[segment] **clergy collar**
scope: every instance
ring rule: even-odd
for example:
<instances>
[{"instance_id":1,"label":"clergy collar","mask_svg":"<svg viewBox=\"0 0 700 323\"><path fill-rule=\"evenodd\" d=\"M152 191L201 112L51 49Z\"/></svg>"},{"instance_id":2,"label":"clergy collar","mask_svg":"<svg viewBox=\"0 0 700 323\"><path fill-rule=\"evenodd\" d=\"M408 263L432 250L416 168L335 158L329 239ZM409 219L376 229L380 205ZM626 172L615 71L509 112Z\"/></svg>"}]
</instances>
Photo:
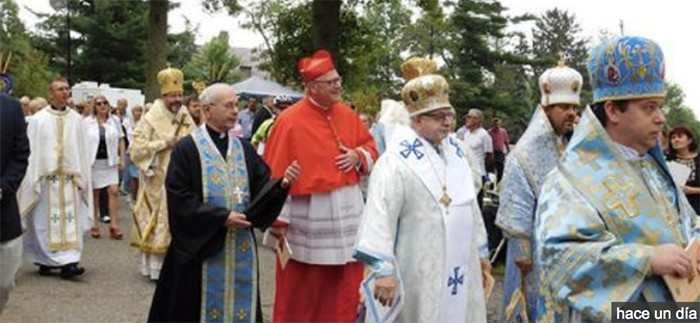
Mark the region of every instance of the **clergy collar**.
<instances>
[{"instance_id":1,"label":"clergy collar","mask_svg":"<svg viewBox=\"0 0 700 323\"><path fill-rule=\"evenodd\" d=\"M223 134L214 129L207 124L206 123L206 128L209 133L211 138L215 140L222 140L227 139L228 135L228 132L224 132Z\"/></svg>"},{"instance_id":2,"label":"clergy collar","mask_svg":"<svg viewBox=\"0 0 700 323\"><path fill-rule=\"evenodd\" d=\"M312 104L312 105L325 111L329 111L330 110L330 106L328 107L322 105L318 103L312 98L309 96L308 95L308 99Z\"/></svg>"},{"instance_id":3,"label":"clergy collar","mask_svg":"<svg viewBox=\"0 0 700 323\"><path fill-rule=\"evenodd\" d=\"M63 108L59 108L55 107L52 103L50 106L50 108L58 112L62 112L66 111L67 107L65 105Z\"/></svg>"}]
</instances>

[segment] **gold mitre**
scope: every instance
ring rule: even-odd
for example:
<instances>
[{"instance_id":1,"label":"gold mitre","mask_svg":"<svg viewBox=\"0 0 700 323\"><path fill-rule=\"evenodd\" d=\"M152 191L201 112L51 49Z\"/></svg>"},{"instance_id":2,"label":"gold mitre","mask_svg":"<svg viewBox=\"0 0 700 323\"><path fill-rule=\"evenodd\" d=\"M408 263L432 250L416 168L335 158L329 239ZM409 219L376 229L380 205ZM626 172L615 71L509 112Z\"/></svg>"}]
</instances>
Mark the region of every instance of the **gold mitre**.
<instances>
[{"instance_id":1,"label":"gold mitre","mask_svg":"<svg viewBox=\"0 0 700 323\"><path fill-rule=\"evenodd\" d=\"M183 73L178 69L170 67L160 71L157 76L158 82L161 90L161 94L164 94L172 92L183 92Z\"/></svg>"},{"instance_id":2,"label":"gold mitre","mask_svg":"<svg viewBox=\"0 0 700 323\"><path fill-rule=\"evenodd\" d=\"M419 58L415 57L409 59L401 65L401 71L406 82L400 94L411 117L442 108L453 108L449 101L449 85L443 76L433 74L437 69L436 63L432 60L425 58Z\"/></svg>"},{"instance_id":3,"label":"gold mitre","mask_svg":"<svg viewBox=\"0 0 700 323\"><path fill-rule=\"evenodd\" d=\"M195 94L197 98L200 96L205 87L205 83L200 80L196 80L198 81L193 81L191 84Z\"/></svg>"}]
</instances>

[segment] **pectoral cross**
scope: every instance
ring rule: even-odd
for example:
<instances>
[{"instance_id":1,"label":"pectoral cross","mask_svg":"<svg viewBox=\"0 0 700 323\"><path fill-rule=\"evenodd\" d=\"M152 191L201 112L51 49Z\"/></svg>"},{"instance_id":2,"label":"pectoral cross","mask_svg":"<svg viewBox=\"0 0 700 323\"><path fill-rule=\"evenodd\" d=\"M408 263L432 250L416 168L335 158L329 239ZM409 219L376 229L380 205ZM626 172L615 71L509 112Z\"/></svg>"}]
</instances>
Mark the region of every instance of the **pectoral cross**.
<instances>
[{"instance_id":1,"label":"pectoral cross","mask_svg":"<svg viewBox=\"0 0 700 323\"><path fill-rule=\"evenodd\" d=\"M238 203L242 201L244 196L244 192L242 191L240 187L236 186L233 193Z\"/></svg>"},{"instance_id":2,"label":"pectoral cross","mask_svg":"<svg viewBox=\"0 0 700 323\"><path fill-rule=\"evenodd\" d=\"M443 186L443 194L439 201L439 202L445 206L445 208L448 208L451 202L451 199L448 194L445 186Z\"/></svg>"},{"instance_id":3,"label":"pectoral cross","mask_svg":"<svg viewBox=\"0 0 700 323\"><path fill-rule=\"evenodd\" d=\"M173 118L172 123L174 125L176 125L176 130L174 135L176 139L178 137L179 133L183 127L187 125L187 124L185 121L186 115L182 113L179 121L175 118Z\"/></svg>"},{"instance_id":4,"label":"pectoral cross","mask_svg":"<svg viewBox=\"0 0 700 323\"><path fill-rule=\"evenodd\" d=\"M448 278L448 288L452 287L451 295L456 295L457 291L458 285L463 285L464 283L464 274L459 275L459 271L460 267L458 266L454 268L454 276Z\"/></svg>"}]
</instances>

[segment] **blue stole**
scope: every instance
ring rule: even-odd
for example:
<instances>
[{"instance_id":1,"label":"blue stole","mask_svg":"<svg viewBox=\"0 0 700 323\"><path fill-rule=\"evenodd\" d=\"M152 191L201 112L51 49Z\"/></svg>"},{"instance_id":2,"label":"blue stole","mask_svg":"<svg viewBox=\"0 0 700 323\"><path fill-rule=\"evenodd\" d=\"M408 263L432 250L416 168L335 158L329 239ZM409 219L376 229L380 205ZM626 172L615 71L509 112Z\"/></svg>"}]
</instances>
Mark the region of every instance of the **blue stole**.
<instances>
[{"instance_id":1,"label":"blue stole","mask_svg":"<svg viewBox=\"0 0 700 323\"><path fill-rule=\"evenodd\" d=\"M248 229L229 228L226 237L225 247L220 252L203 262L202 272L201 322L254 322L257 305L257 258L253 233ZM250 198L248 175L242 145L236 136L229 136L227 156L225 161L203 125L191 133L199 152L202 171L203 202L238 212L244 212Z\"/></svg>"}]
</instances>

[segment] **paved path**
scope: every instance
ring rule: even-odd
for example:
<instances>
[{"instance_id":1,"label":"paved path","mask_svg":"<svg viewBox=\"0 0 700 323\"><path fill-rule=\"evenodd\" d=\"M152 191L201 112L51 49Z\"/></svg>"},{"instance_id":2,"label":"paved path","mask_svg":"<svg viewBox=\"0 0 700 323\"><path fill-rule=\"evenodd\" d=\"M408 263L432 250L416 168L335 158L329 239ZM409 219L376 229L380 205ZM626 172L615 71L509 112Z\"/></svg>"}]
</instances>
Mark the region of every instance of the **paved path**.
<instances>
[{"instance_id":1,"label":"paved path","mask_svg":"<svg viewBox=\"0 0 700 323\"><path fill-rule=\"evenodd\" d=\"M64 281L57 276L45 277L39 276L37 267L29 263L25 263L18 274L17 285L10 295L10 299L0 321L4 323L65 322L145 322L155 287L155 283L140 275L137 265L137 258L127 242L131 227L127 207L123 207L120 217L123 229L125 238L120 241L109 239L107 225L101 224L102 232L102 239L86 238L82 264L88 272L78 281ZM274 254L261 246L260 251L261 289L264 319L270 322L274 287ZM498 315L502 294L501 278L497 276L497 284L489 306L489 322L498 322Z\"/></svg>"}]
</instances>

